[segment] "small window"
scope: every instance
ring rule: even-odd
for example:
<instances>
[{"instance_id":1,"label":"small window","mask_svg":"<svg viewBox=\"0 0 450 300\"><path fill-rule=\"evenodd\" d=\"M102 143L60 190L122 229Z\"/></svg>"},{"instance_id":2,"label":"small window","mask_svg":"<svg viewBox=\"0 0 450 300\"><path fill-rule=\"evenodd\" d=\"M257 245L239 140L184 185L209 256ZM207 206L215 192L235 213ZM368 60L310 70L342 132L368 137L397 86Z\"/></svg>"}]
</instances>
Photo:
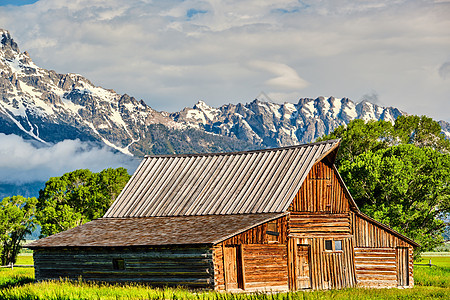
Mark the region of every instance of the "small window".
<instances>
[{"instance_id":1,"label":"small window","mask_svg":"<svg viewBox=\"0 0 450 300\"><path fill-rule=\"evenodd\" d=\"M125 266L124 259L113 259L112 262L114 271L115 270L124 270L125 268Z\"/></svg>"},{"instance_id":2,"label":"small window","mask_svg":"<svg viewBox=\"0 0 450 300\"><path fill-rule=\"evenodd\" d=\"M271 243L277 243L279 234L277 227L277 220L270 222L267 225L266 233L268 236L268 242Z\"/></svg>"},{"instance_id":3,"label":"small window","mask_svg":"<svg viewBox=\"0 0 450 300\"><path fill-rule=\"evenodd\" d=\"M336 240L334 241L335 247L335 249L333 250L338 251L342 251L342 241L340 240Z\"/></svg>"},{"instance_id":4,"label":"small window","mask_svg":"<svg viewBox=\"0 0 450 300\"><path fill-rule=\"evenodd\" d=\"M332 240L325 240L325 250L333 251L331 250L333 250L332 245L333 247Z\"/></svg>"}]
</instances>

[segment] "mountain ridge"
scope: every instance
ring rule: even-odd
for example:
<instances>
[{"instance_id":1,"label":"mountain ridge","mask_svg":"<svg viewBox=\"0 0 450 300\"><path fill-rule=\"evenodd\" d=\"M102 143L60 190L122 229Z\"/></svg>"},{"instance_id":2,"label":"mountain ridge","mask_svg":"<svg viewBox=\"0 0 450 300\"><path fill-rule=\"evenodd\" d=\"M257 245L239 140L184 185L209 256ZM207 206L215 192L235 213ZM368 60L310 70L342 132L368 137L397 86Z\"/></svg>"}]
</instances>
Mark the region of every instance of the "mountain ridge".
<instances>
[{"instance_id":1,"label":"mountain ridge","mask_svg":"<svg viewBox=\"0 0 450 300\"><path fill-rule=\"evenodd\" d=\"M8 31L0 28L0 133L16 134L45 146L67 139L77 139L112 148L123 153L140 157L146 154L175 154L201 152L225 152L284 146L312 142L322 135L332 132L336 127L347 124L354 119L395 121L396 117L407 114L394 107L384 107L365 101L356 103L347 98L324 97L312 98L300 98L297 103L277 103L269 102L265 94L248 103L226 104L216 109L202 101L197 102L192 108L185 108L178 112L169 113L156 111L144 102L126 94L120 95L113 90L96 86L89 80L78 74L59 74L54 71L41 68L34 64L29 54L20 50ZM440 120L440 125L447 137L450 137L450 124Z\"/></svg>"}]
</instances>

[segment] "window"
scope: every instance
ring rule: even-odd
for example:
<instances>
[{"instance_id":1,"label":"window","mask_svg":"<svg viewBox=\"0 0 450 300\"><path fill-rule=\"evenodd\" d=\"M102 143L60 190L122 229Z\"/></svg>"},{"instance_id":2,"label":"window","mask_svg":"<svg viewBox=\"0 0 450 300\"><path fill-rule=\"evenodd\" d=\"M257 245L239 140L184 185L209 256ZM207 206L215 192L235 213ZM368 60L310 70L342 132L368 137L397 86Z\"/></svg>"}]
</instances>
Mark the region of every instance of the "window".
<instances>
[{"instance_id":1,"label":"window","mask_svg":"<svg viewBox=\"0 0 450 300\"><path fill-rule=\"evenodd\" d=\"M333 250L332 247L333 243L332 245L332 240L325 240L325 250L333 251L331 250Z\"/></svg>"},{"instance_id":2,"label":"window","mask_svg":"<svg viewBox=\"0 0 450 300\"><path fill-rule=\"evenodd\" d=\"M267 224L266 234L268 235L268 242L271 243L277 243L279 234L277 227L277 221L275 220L276 221L272 221Z\"/></svg>"},{"instance_id":3,"label":"window","mask_svg":"<svg viewBox=\"0 0 450 300\"><path fill-rule=\"evenodd\" d=\"M333 250L338 251L342 251L342 241L340 240L336 240L334 241L335 243L335 249Z\"/></svg>"},{"instance_id":4,"label":"window","mask_svg":"<svg viewBox=\"0 0 450 300\"><path fill-rule=\"evenodd\" d=\"M330 251L343 251L342 244L342 240L325 240L325 250Z\"/></svg>"},{"instance_id":5,"label":"window","mask_svg":"<svg viewBox=\"0 0 450 300\"><path fill-rule=\"evenodd\" d=\"M121 258L117 259L113 259L112 262L114 271L115 270L124 270L125 268L125 266L124 259L120 259Z\"/></svg>"}]
</instances>

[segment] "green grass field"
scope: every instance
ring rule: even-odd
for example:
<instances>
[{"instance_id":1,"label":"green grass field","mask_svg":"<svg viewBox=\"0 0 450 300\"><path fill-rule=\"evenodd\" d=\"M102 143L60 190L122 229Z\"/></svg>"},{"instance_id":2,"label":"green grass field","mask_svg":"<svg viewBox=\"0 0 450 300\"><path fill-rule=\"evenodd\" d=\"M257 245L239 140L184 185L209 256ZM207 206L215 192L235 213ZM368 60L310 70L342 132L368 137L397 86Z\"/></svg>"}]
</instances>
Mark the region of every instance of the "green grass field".
<instances>
[{"instance_id":1,"label":"green grass field","mask_svg":"<svg viewBox=\"0 0 450 300\"><path fill-rule=\"evenodd\" d=\"M135 284L125 285L113 285L63 281L34 282L34 268L17 268L12 269L0 269L0 299L34 300L43 299L65 300L72 299L170 299L232 300L251 300L255 299L270 300L323 299L450 299L450 256L443 257L439 256L424 256L422 261L417 263L428 263L429 258L435 266L415 266L415 287L410 289L348 289L336 291L322 291L287 293L271 294L231 294L202 291L191 291L183 289L156 289L148 286ZM17 264L32 264L32 255L20 255Z\"/></svg>"}]
</instances>

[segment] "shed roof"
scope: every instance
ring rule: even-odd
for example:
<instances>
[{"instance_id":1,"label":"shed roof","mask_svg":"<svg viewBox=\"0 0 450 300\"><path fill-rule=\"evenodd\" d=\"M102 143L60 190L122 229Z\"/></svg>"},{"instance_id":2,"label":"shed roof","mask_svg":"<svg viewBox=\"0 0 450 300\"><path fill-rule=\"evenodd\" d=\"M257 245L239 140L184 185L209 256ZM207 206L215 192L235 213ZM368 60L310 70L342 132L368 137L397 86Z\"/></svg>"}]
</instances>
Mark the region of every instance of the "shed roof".
<instances>
[{"instance_id":1,"label":"shed roof","mask_svg":"<svg viewBox=\"0 0 450 300\"><path fill-rule=\"evenodd\" d=\"M339 143L339 139L321 142L281 148L229 153L180 155L146 156L122 192L103 217L107 218L169 216L214 215L225 215L285 212L314 164L331 153L334 160Z\"/></svg>"},{"instance_id":2,"label":"shed roof","mask_svg":"<svg viewBox=\"0 0 450 300\"><path fill-rule=\"evenodd\" d=\"M166 217L126 218L101 218L63 232L38 240L25 246L32 249L38 248L75 247L129 247L186 244L214 244L261 224L283 216L285 213L270 213L266 214L236 215L216 215L200 216Z\"/></svg>"}]
</instances>

